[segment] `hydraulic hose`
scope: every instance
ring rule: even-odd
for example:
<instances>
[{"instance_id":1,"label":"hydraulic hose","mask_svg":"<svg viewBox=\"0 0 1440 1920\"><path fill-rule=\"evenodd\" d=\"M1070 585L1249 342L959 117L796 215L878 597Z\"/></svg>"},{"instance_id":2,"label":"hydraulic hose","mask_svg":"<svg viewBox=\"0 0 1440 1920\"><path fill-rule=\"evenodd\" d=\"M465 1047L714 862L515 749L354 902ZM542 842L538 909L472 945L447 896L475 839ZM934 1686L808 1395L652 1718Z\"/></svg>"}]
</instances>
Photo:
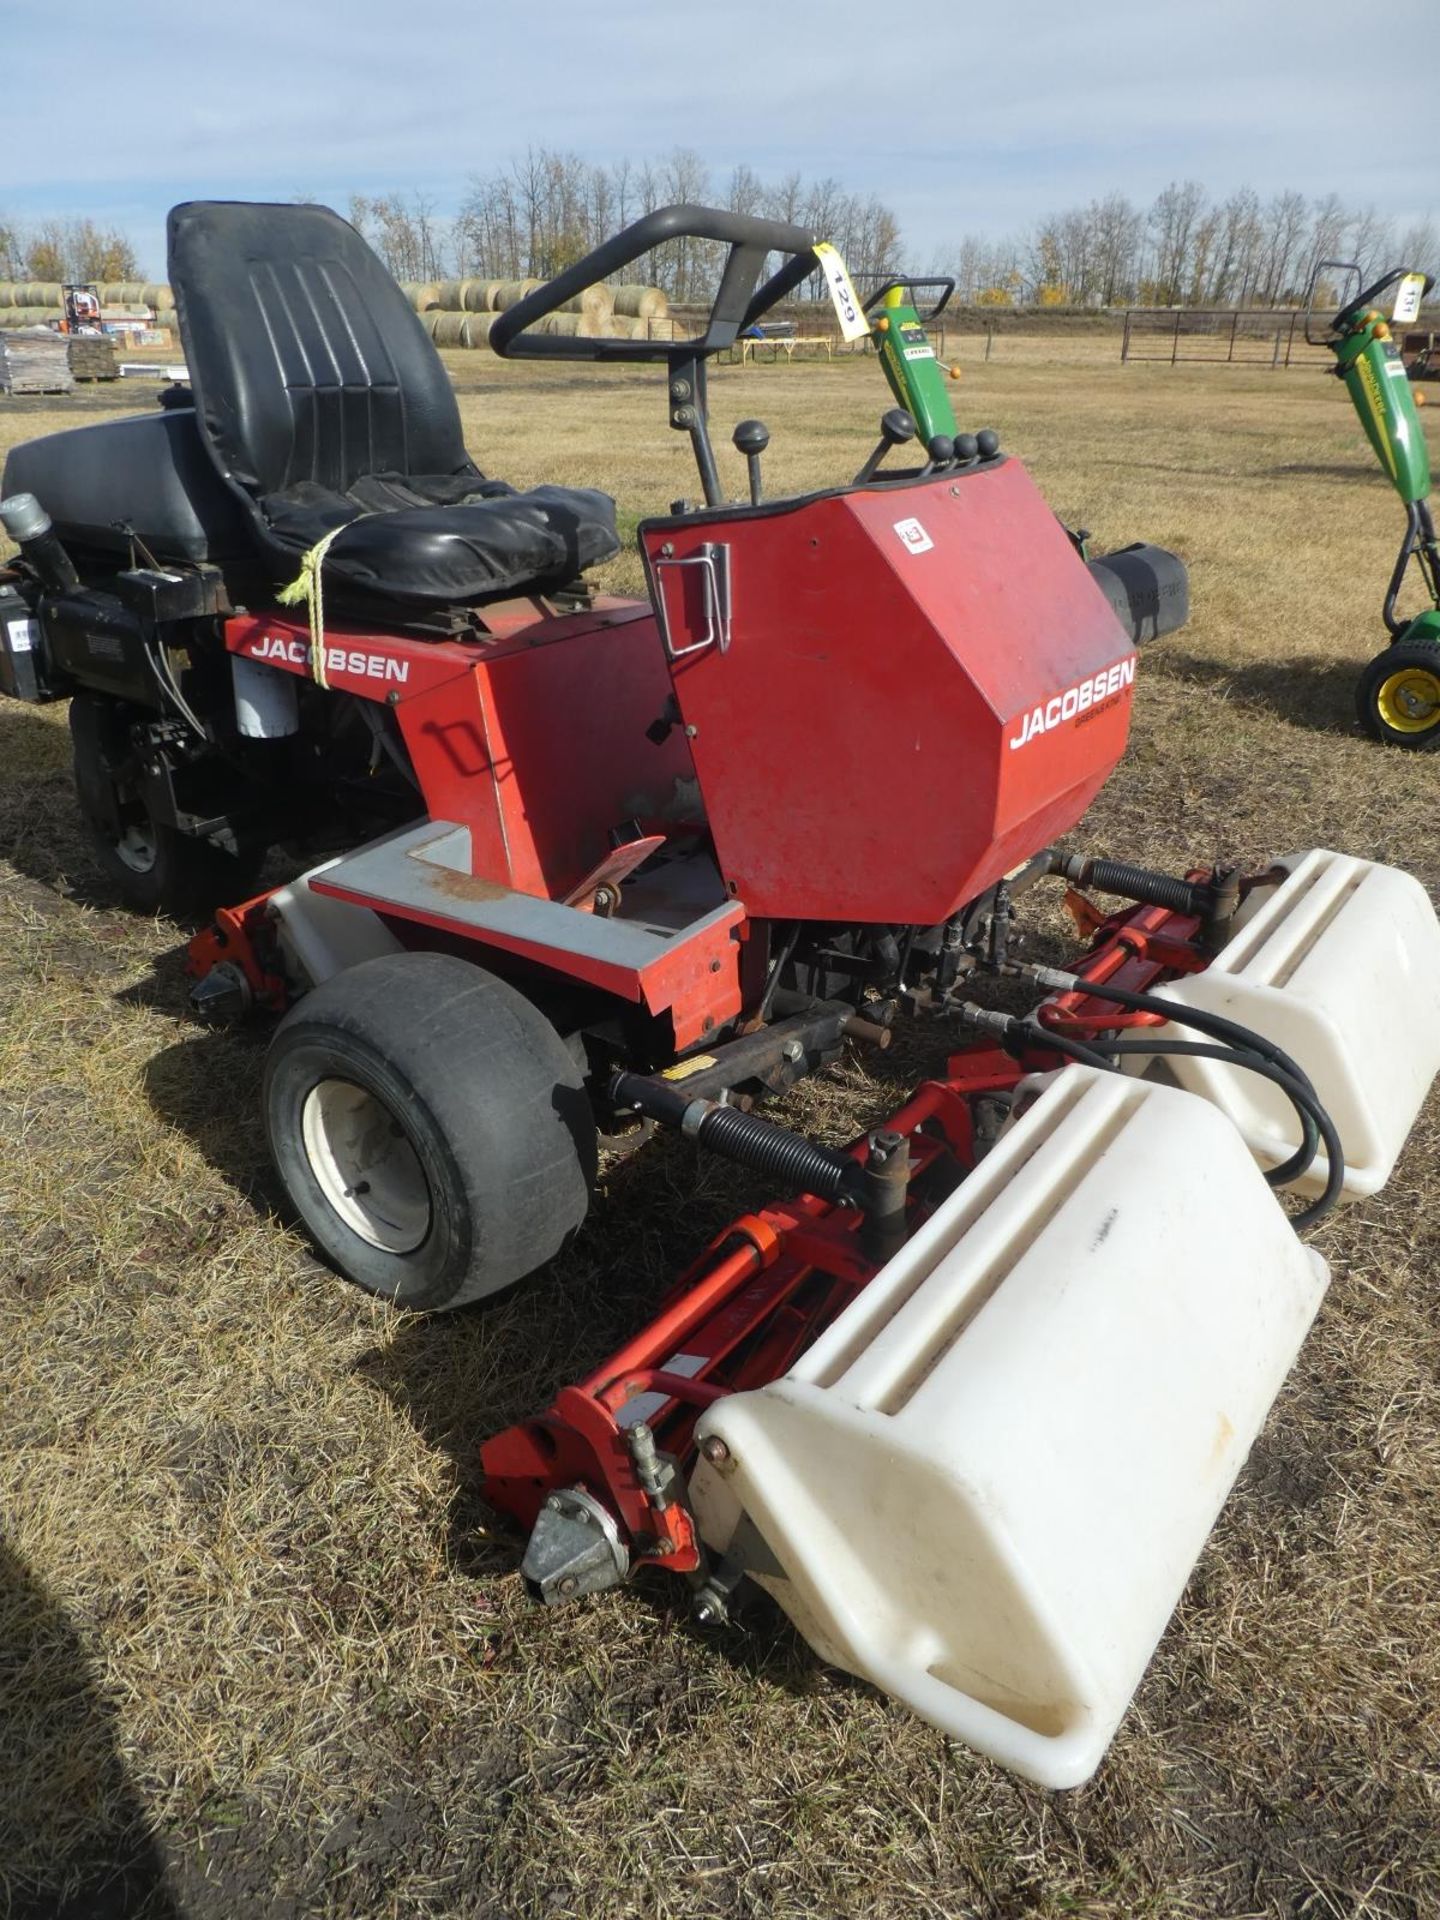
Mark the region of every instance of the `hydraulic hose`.
<instances>
[{"instance_id":1,"label":"hydraulic hose","mask_svg":"<svg viewBox=\"0 0 1440 1920\"><path fill-rule=\"evenodd\" d=\"M1058 970L1033 965L1019 970L1038 984L1064 991L1080 991L1110 1000L1126 1009L1154 1013L1177 1025L1189 1027L1232 1048L1258 1055L1271 1062L1314 1096L1314 1087L1304 1069L1278 1046L1259 1033L1206 1010L1185 1007L1151 994L1134 992L1106 982L1095 982ZM1294 1156L1265 1175L1271 1186L1284 1186L1300 1176L1313 1160L1320 1144L1312 1124L1302 1115L1302 1141Z\"/></svg>"},{"instance_id":2,"label":"hydraulic hose","mask_svg":"<svg viewBox=\"0 0 1440 1920\"><path fill-rule=\"evenodd\" d=\"M1301 1146L1284 1163L1264 1173L1272 1188L1290 1184L1309 1170L1323 1141L1327 1158L1327 1181L1321 1197L1293 1218L1297 1229L1317 1223L1334 1207L1343 1185L1344 1159L1337 1129L1318 1098L1307 1074L1267 1038L1221 1016L1176 1005L1153 996L1093 983L1033 965L1019 970L1045 985L1086 989L1137 1009L1162 1013L1176 1023L1210 1033L1221 1045L1179 1041L1116 1038L1093 1047L1046 1028L969 1004L955 1010L968 1024L993 1033L1012 1049L1034 1046L1049 1049L1087 1065L1115 1070L1118 1056L1136 1055L1210 1058L1267 1077L1286 1094L1300 1119Z\"/></svg>"},{"instance_id":3,"label":"hydraulic hose","mask_svg":"<svg viewBox=\"0 0 1440 1920\"><path fill-rule=\"evenodd\" d=\"M1106 1050L1113 1056L1185 1057L1210 1059L1245 1069L1269 1080L1284 1092L1300 1118L1303 1135L1316 1143L1293 1173L1288 1171L1300 1155L1267 1172L1265 1177L1272 1186L1288 1184L1309 1168L1323 1140L1327 1160L1327 1181L1319 1198L1291 1219L1296 1231L1315 1224L1334 1208L1343 1187L1345 1165L1338 1130L1311 1088L1277 1066L1247 1050L1182 1041L1148 1041L1137 1037L1109 1042Z\"/></svg>"}]
</instances>

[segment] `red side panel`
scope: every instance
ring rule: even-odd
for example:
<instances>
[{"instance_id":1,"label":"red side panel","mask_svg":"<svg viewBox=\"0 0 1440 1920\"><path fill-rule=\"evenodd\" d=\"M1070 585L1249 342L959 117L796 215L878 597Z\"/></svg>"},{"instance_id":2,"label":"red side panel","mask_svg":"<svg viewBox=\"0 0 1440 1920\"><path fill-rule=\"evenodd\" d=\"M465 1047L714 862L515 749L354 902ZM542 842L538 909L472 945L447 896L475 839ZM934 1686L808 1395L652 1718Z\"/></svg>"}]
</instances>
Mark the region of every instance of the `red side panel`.
<instances>
[{"instance_id":1,"label":"red side panel","mask_svg":"<svg viewBox=\"0 0 1440 1920\"><path fill-rule=\"evenodd\" d=\"M612 830L636 818L646 825L694 824L702 814L686 736L677 726L659 746L645 735L665 709L672 689L653 617L642 604L611 602L589 613L515 620L504 636L489 640L432 640L326 624L326 680L333 689L393 704L431 816L470 827L475 873L499 886L562 900L613 851ZM294 615L246 615L227 622L227 645L232 651L302 677L310 677L308 630Z\"/></svg>"},{"instance_id":2,"label":"red side panel","mask_svg":"<svg viewBox=\"0 0 1440 1920\"><path fill-rule=\"evenodd\" d=\"M1011 460L969 474L859 491L760 514L708 515L645 529L643 540L676 652L714 632L704 567L676 565L710 542L729 547L729 645L711 639L671 668L724 874L753 916L936 924L1079 819L1124 750L1135 661L1128 638L1023 467Z\"/></svg>"}]
</instances>

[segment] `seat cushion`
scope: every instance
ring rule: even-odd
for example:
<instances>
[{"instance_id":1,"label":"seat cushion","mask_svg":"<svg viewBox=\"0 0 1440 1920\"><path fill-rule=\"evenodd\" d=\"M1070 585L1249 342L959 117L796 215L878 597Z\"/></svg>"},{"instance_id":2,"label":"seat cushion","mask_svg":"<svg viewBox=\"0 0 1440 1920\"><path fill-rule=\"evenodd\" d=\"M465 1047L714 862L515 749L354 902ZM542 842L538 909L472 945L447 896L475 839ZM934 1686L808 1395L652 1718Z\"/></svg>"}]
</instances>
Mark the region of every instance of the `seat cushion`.
<instances>
[{"instance_id":1,"label":"seat cushion","mask_svg":"<svg viewBox=\"0 0 1440 1920\"><path fill-rule=\"evenodd\" d=\"M262 502L273 537L299 556L335 527L343 528L327 550L323 571L327 584L340 582L393 599L427 605L464 603L529 586L565 583L619 551L613 500L598 491L544 486L522 494L498 482L470 483L464 497L453 504L425 504L420 482L357 485L347 497L307 483ZM356 504L364 495L376 501L372 507Z\"/></svg>"}]
</instances>

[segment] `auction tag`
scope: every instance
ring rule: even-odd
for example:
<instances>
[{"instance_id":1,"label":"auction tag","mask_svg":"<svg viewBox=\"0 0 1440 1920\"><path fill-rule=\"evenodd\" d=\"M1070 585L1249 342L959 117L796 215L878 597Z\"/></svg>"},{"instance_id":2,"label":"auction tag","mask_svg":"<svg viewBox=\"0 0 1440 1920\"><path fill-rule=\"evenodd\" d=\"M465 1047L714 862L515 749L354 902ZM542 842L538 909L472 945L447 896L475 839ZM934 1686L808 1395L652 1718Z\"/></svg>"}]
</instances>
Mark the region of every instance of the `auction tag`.
<instances>
[{"instance_id":1,"label":"auction tag","mask_svg":"<svg viewBox=\"0 0 1440 1920\"><path fill-rule=\"evenodd\" d=\"M33 652L38 640L38 622L33 619L24 619L7 622L9 649L12 653Z\"/></svg>"},{"instance_id":2,"label":"auction tag","mask_svg":"<svg viewBox=\"0 0 1440 1920\"><path fill-rule=\"evenodd\" d=\"M867 336L871 330L869 320L864 313L842 257L832 243L818 242L814 249L839 321L842 337L848 342Z\"/></svg>"},{"instance_id":3,"label":"auction tag","mask_svg":"<svg viewBox=\"0 0 1440 1920\"><path fill-rule=\"evenodd\" d=\"M1410 273L1405 276L1399 284L1392 316L1394 322L1404 325L1413 323L1418 316L1425 283L1425 275L1418 273Z\"/></svg>"}]
</instances>

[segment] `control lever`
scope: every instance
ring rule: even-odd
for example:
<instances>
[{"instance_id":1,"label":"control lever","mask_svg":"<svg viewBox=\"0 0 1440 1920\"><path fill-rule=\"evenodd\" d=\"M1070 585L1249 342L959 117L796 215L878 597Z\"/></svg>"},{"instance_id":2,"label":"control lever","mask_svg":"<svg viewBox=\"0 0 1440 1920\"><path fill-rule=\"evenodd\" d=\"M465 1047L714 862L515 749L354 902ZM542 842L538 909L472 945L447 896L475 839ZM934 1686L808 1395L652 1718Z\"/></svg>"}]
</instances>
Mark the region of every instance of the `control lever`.
<instances>
[{"instance_id":1,"label":"control lever","mask_svg":"<svg viewBox=\"0 0 1440 1920\"><path fill-rule=\"evenodd\" d=\"M880 440L856 475L852 484L861 485L872 479L881 462L892 448L913 439L916 433L915 421L907 411L899 408L891 408L883 415L880 424Z\"/></svg>"},{"instance_id":2,"label":"control lever","mask_svg":"<svg viewBox=\"0 0 1440 1920\"><path fill-rule=\"evenodd\" d=\"M952 437L938 432L927 441L928 463L922 472L929 473L940 467L949 465L955 460L955 442Z\"/></svg>"},{"instance_id":3,"label":"control lever","mask_svg":"<svg viewBox=\"0 0 1440 1920\"><path fill-rule=\"evenodd\" d=\"M987 428L980 431L976 437L976 441L979 458L983 461L994 458L1000 450L1000 438L997 431Z\"/></svg>"},{"instance_id":4,"label":"control lever","mask_svg":"<svg viewBox=\"0 0 1440 1920\"><path fill-rule=\"evenodd\" d=\"M760 457L768 446L770 435L764 423L756 419L746 419L735 427L732 438L735 447L745 458L747 463L751 505L759 505L761 501L761 480Z\"/></svg>"},{"instance_id":5,"label":"control lever","mask_svg":"<svg viewBox=\"0 0 1440 1920\"><path fill-rule=\"evenodd\" d=\"M969 465L977 460L979 456L977 437L971 433L962 432L954 437L954 457L957 464Z\"/></svg>"}]
</instances>

